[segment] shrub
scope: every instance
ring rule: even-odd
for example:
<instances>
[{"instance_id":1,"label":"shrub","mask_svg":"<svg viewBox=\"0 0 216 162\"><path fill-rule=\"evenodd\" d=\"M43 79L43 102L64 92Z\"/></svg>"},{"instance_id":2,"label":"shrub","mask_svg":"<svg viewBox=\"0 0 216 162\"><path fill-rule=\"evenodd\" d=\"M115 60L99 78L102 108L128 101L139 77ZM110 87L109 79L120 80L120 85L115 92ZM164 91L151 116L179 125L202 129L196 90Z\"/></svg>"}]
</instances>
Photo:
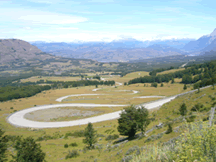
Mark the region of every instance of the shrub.
<instances>
[{"instance_id":1,"label":"shrub","mask_svg":"<svg viewBox=\"0 0 216 162\"><path fill-rule=\"evenodd\" d=\"M138 146L134 146L130 148L129 148L127 152L126 151L125 155L128 155L132 153L137 150L140 150Z\"/></svg>"},{"instance_id":2,"label":"shrub","mask_svg":"<svg viewBox=\"0 0 216 162\"><path fill-rule=\"evenodd\" d=\"M120 137L118 136L120 135L115 134L113 135L108 135L105 140L108 140L106 141L110 140L114 140Z\"/></svg>"},{"instance_id":3,"label":"shrub","mask_svg":"<svg viewBox=\"0 0 216 162\"><path fill-rule=\"evenodd\" d=\"M198 103L192 107L191 110L192 111L201 111L199 110L203 109L204 106L202 105L204 104Z\"/></svg>"},{"instance_id":4,"label":"shrub","mask_svg":"<svg viewBox=\"0 0 216 162\"><path fill-rule=\"evenodd\" d=\"M183 90L186 90L187 88L186 84L184 84Z\"/></svg>"},{"instance_id":5,"label":"shrub","mask_svg":"<svg viewBox=\"0 0 216 162\"><path fill-rule=\"evenodd\" d=\"M81 131L69 132L66 133L64 138L66 138L70 136L77 137L84 137L84 130L79 130Z\"/></svg>"},{"instance_id":6,"label":"shrub","mask_svg":"<svg viewBox=\"0 0 216 162\"><path fill-rule=\"evenodd\" d=\"M79 156L79 154L77 150L71 150L73 151L69 151L65 158L66 159L70 158L74 158L78 156Z\"/></svg>"},{"instance_id":7,"label":"shrub","mask_svg":"<svg viewBox=\"0 0 216 162\"><path fill-rule=\"evenodd\" d=\"M153 83L151 83L151 87L153 87L157 88L158 84L155 82Z\"/></svg>"},{"instance_id":8,"label":"shrub","mask_svg":"<svg viewBox=\"0 0 216 162\"><path fill-rule=\"evenodd\" d=\"M173 131L172 128L171 124L168 124L168 128L166 132L164 133L168 134L172 132Z\"/></svg>"},{"instance_id":9,"label":"shrub","mask_svg":"<svg viewBox=\"0 0 216 162\"><path fill-rule=\"evenodd\" d=\"M136 155L132 161L137 162L143 161L150 162L158 162L156 161L166 162L173 161L178 162L182 161L183 162L189 162L202 161L211 162L216 161L216 128L214 127L209 128L209 127L205 125L201 122L198 123L186 124L182 127L184 131L179 137L171 139L170 141L161 144L159 143L156 145L152 145L147 147L143 149L141 155L136 157Z\"/></svg>"},{"instance_id":10,"label":"shrub","mask_svg":"<svg viewBox=\"0 0 216 162\"><path fill-rule=\"evenodd\" d=\"M66 144L65 143L64 148L68 148L68 144Z\"/></svg>"},{"instance_id":11,"label":"shrub","mask_svg":"<svg viewBox=\"0 0 216 162\"><path fill-rule=\"evenodd\" d=\"M79 145L75 142L72 143L68 145L74 147L78 146Z\"/></svg>"},{"instance_id":12,"label":"shrub","mask_svg":"<svg viewBox=\"0 0 216 162\"><path fill-rule=\"evenodd\" d=\"M186 118L186 121L189 122L194 122L194 121L196 117L196 115L191 115L190 117Z\"/></svg>"}]
</instances>

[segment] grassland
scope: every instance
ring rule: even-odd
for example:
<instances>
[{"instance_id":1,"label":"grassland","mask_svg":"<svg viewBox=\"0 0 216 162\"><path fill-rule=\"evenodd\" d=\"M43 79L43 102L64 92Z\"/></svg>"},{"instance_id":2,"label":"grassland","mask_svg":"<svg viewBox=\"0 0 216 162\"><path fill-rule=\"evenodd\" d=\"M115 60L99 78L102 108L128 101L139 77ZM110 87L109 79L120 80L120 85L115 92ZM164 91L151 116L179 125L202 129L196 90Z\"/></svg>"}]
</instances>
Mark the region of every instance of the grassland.
<instances>
[{"instance_id":1,"label":"grassland","mask_svg":"<svg viewBox=\"0 0 216 162\"><path fill-rule=\"evenodd\" d=\"M113 80L117 82L121 82L122 83L127 82L132 79L135 78L139 77L148 76L149 74L149 72L143 71L139 71L137 72L133 72L126 75L122 77L118 76L119 75L115 75L109 76L111 75L107 76L102 76L108 80Z\"/></svg>"},{"instance_id":2,"label":"grassland","mask_svg":"<svg viewBox=\"0 0 216 162\"><path fill-rule=\"evenodd\" d=\"M82 78L80 77L58 77L54 76L56 77L52 76L48 77L44 76L40 77L42 76L35 76L25 79L21 79L21 82L36 82L40 80L44 80L47 81L45 80L54 81L76 81Z\"/></svg>"},{"instance_id":3,"label":"grassland","mask_svg":"<svg viewBox=\"0 0 216 162\"><path fill-rule=\"evenodd\" d=\"M181 71L186 69L184 68L178 68L180 69L175 69L167 70L162 72L158 72L157 75L168 74L169 73L173 73L177 71Z\"/></svg>"},{"instance_id":4,"label":"grassland","mask_svg":"<svg viewBox=\"0 0 216 162\"><path fill-rule=\"evenodd\" d=\"M97 144L101 145L102 149L84 150L85 145L82 141L84 137L79 137L69 136L66 140L63 136L68 132L73 132L83 130L85 129L86 125L62 128L40 129L21 128L10 125L6 120L7 116L16 111L39 105L56 104L60 102L54 101L60 97L75 94L90 94L94 93L99 94L106 94L98 96L73 97L65 99L62 103L93 103L138 104L158 99L156 98L149 98L145 99L135 98L133 97L157 95L164 96L169 96L184 92L183 88L183 84L176 83L172 84L168 83L164 83L164 87L160 87L160 83L157 88L152 87L148 84L136 84L125 86L112 87L106 86L99 86L100 90L93 92L91 91L96 87L92 86L74 88L62 89L48 90L31 97L22 99L9 101L0 103L0 120L1 126L8 135L21 135L25 137L32 136L36 139L45 135L55 136L59 133L59 138L39 141L42 147L42 149L46 154L46 160L49 162L53 162L62 160L65 161L88 162L97 160L103 162L117 161L119 162L128 150L130 148L134 146L142 147L143 146L153 144L160 141L162 142L167 141L171 138L178 136L181 132L173 132L170 134L165 134L158 140L145 143L146 137L139 139L130 141L123 144L116 145L111 141L106 141L105 139L108 135L119 134L117 130L118 122L117 120L106 121L104 122L94 123L93 125L99 135ZM169 121L180 116L177 112L179 107L182 102L185 102L188 107L188 111L195 104L199 102L203 102L205 107L211 107L212 101L209 95L216 96L215 91L210 88L203 90L199 93L195 93L182 96L162 106L160 109L151 111L149 116L155 118L148 127L147 129L151 129L155 125L160 123ZM137 72L135 73L129 74L121 78L117 76L106 78L107 80L115 78L117 82L123 82L136 77L140 74L140 76L147 75L149 74L146 72ZM102 108L92 108L91 111L102 111L105 113L121 110L123 107L107 108ZM65 160L65 157L69 150L78 150L80 157ZM164 127L163 128L155 130L147 134L149 136L160 133L166 130L168 128ZM75 147L64 148L64 144L69 144L75 142L79 145ZM173 123L173 128L182 124L180 123ZM55 120L69 120L66 116L64 119L60 118ZM133 95L133 90L139 91L139 93ZM188 86L187 92L193 87Z\"/></svg>"}]
</instances>

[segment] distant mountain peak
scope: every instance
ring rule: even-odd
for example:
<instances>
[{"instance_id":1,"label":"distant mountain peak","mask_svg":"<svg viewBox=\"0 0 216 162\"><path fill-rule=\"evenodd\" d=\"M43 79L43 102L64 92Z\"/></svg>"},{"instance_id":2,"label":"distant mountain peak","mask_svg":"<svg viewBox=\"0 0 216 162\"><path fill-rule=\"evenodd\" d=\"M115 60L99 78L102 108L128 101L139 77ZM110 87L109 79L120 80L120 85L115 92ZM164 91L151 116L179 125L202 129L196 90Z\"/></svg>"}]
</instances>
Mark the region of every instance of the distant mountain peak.
<instances>
[{"instance_id":1,"label":"distant mountain peak","mask_svg":"<svg viewBox=\"0 0 216 162\"><path fill-rule=\"evenodd\" d=\"M211 36L216 36L216 27L214 30L210 35Z\"/></svg>"}]
</instances>

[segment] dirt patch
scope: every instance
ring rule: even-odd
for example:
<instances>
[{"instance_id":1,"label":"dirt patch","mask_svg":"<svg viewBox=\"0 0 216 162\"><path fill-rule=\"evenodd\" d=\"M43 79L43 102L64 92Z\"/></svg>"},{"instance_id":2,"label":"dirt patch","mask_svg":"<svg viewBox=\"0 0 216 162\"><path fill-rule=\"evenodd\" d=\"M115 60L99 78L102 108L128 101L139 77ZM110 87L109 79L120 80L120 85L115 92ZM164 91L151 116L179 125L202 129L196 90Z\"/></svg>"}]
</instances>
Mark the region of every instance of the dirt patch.
<instances>
[{"instance_id":1,"label":"dirt patch","mask_svg":"<svg viewBox=\"0 0 216 162\"><path fill-rule=\"evenodd\" d=\"M103 111L93 111L85 110L89 108L88 107L84 108L70 108L66 107L68 108L53 108L42 110L40 110L25 114L24 118L35 121L43 121L47 122L54 121L66 121L70 120L81 119L87 117L92 116L103 113Z\"/></svg>"}]
</instances>

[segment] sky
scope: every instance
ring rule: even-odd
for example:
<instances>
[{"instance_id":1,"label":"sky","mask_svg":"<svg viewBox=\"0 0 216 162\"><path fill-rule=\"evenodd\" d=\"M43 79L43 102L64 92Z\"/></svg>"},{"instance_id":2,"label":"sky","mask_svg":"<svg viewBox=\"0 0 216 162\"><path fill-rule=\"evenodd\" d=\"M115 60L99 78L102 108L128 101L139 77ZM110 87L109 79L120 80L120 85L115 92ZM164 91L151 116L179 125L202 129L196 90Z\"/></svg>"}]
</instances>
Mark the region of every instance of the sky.
<instances>
[{"instance_id":1,"label":"sky","mask_svg":"<svg viewBox=\"0 0 216 162\"><path fill-rule=\"evenodd\" d=\"M73 0L0 0L0 39L7 39L11 38L29 41L66 42L72 42L83 41L87 42L94 41L102 41L109 42L113 40L132 38L139 40L174 39L191 38L197 39L201 36L210 34L216 27L216 12L215 8L216 4L216 0Z\"/></svg>"}]
</instances>

